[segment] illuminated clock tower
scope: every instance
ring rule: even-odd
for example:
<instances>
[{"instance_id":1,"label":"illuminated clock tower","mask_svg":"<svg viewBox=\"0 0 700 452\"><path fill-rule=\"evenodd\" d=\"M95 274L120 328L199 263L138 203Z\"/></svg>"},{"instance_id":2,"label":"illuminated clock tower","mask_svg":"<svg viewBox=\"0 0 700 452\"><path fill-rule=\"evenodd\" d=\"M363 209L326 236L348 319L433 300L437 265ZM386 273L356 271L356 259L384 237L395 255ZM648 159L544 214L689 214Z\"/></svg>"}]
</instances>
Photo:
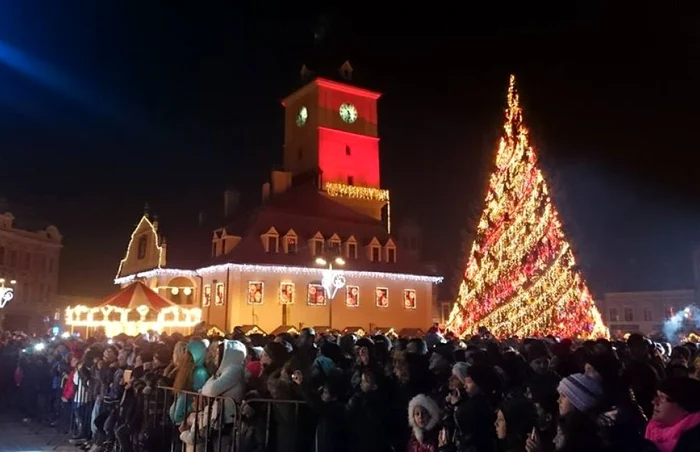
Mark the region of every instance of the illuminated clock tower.
<instances>
[{"instance_id":1,"label":"illuminated clock tower","mask_svg":"<svg viewBox=\"0 0 700 452\"><path fill-rule=\"evenodd\" d=\"M338 71L346 79L341 82L319 77L314 79L284 99L282 103L285 108L284 168L294 176L315 171L320 172L320 187L325 194L350 207L381 221L383 207L389 203L389 192L381 189L380 180L377 102L381 94L347 84L353 67L347 61Z\"/></svg>"}]
</instances>

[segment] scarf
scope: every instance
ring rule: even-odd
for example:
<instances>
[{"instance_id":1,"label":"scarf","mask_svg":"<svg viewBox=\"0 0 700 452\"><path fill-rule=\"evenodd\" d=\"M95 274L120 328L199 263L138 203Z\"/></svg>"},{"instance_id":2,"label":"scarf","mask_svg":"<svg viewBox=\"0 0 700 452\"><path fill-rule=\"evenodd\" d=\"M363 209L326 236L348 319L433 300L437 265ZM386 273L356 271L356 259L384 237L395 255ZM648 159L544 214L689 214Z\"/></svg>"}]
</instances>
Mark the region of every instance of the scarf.
<instances>
[{"instance_id":1,"label":"scarf","mask_svg":"<svg viewBox=\"0 0 700 452\"><path fill-rule=\"evenodd\" d=\"M688 415L672 426L663 426L653 419L648 424L646 429L645 438L653 442L660 452L672 452L681 436L684 432L689 430L700 424L700 412L696 412Z\"/></svg>"}]
</instances>

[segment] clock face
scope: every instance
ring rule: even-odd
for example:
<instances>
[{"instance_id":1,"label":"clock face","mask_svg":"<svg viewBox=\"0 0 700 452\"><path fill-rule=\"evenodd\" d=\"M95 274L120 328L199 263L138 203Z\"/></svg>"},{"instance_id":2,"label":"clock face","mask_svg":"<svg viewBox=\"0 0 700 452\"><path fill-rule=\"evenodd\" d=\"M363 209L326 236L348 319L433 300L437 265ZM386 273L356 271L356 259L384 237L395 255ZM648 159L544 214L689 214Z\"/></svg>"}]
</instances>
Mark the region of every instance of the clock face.
<instances>
[{"instance_id":1,"label":"clock face","mask_svg":"<svg viewBox=\"0 0 700 452\"><path fill-rule=\"evenodd\" d=\"M296 122L297 126L301 127L305 124L308 117L308 112L306 107L302 106L297 114L296 118Z\"/></svg>"},{"instance_id":2,"label":"clock face","mask_svg":"<svg viewBox=\"0 0 700 452\"><path fill-rule=\"evenodd\" d=\"M356 109L354 105L350 103L343 103L339 109L339 114L342 120L347 123L351 124L355 122L358 118L358 114Z\"/></svg>"}]
</instances>

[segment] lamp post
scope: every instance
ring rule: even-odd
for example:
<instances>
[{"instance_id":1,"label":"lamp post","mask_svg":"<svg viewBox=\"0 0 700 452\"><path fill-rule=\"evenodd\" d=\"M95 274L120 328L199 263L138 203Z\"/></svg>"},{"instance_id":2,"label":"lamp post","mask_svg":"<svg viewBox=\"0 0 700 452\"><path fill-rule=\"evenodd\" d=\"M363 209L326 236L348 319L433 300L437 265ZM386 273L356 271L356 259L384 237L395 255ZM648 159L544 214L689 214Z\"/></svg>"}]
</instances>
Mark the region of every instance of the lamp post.
<instances>
[{"instance_id":1,"label":"lamp post","mask_svg":"<svg viewBox=\"0 0 700 452\"><path fill-rule=\"evenodd\" d=\"M13 299L14 295L14 289L11 287L6 287L6 283L13 287L16 283L16 280L13 279L8 281L4 278L0 278L0 308L4 308L9 301Z\"/></svg>"},{"instance_id":2,"label":"lamp post","mask_svg":"<svg viewBox=\"0 0 700 452\"><path fill-rule=\"evenodd\" d=\"M332 301L338 289L339 289L345 286L345 277L336 270L334 273L333 264L341 267L345 265L345 261L341 257L337 257L332 261L328 261L322 257L318 257L315 262L317 265L327 267L327 269L323 273L322 284L328 301L329 311L328 309L329 315L328 324L329 330L332 330Z\"/></svg>"}]
</instances>

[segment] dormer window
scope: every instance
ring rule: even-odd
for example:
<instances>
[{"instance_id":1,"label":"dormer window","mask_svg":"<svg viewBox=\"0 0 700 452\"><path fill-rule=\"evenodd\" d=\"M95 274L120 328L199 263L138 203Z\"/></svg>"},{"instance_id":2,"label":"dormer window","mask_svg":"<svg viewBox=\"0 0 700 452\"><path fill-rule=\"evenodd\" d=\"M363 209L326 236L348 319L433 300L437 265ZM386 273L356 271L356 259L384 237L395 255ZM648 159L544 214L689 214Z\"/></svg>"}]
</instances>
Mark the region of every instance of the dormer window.
<instances>
[{"instance_id":1,"label":"dormer window","mask_svg":"<svg viewBox=\"0 0 700 452\"><path fill-rule=\"evenodd\" d=\"M298 250L298 237L296 233L292 228L284 235L283 240L284 252L288 254L297 254Z\"/></svg>"},{"instance_id":2,"label":"dormer window","mask_svg":"<svg viewBox=\"0 0 700 452\"><path fill-rule=\"evenodd\" d=\"M348 176L347 179L347 185L353 186L354 184L354 176Z\"/></svg>"},{"instance_id":3,"label":"dormer window","mask_svg":"<svg viewBox=\"0 0 700 452\"><path fill-rule=\"evenodd\" d=\"M329 239L328 244L329 247L328 252L333 256L340 256L341 254L341 241L337 234L333 234L333 236Z\"/></svg>"},{"instance_id":4,"label":"dormer window","mask_svg":"<svg viewBox=\"0 0 700 452\"><path fill-rule=\"evenodd\" d=\"M295 237L287 237L286 240L286 252L289 254L296 254L298 246L297 245L297 238Z\"/></svg>"},{"instance_id":5,"label":"dormer window","mask_svg":"<svg viewBox=\"0 0 700 452\"><path fill-rule=\"evenodd\" d=\"M351 236L346 240L345 245L345 254L346 258L351 259L357 259L357 241L354 236Z\"/></svg>"},{"instance_id":6,"label":"dormer window","mask_svg":"<svg viewBox=\"0 0 700 452\"><path fill-rule=\"evenodd\" d=\"M345 152L347 156L350 156L351 154L351 150L350 146L346 145L345 148Z\"/></svg>"},{"instance_id":7,"label":"dormer window","mask_svg":"<svg viewBox=\"0 0 700 452\"><path fill-rule=\"evenodd\" d=\"M396 246L394 242L393 243L393 239L389 238L386 243L384 247L385 251L384 255L386 262L393 263L397 262L396 261Z\"/></svg>"},{"instance_id":8,"label":"dormer window","mask_svg":"<svg viewBox=\"0 0 700 452\"><path fill-rule=\"evenodd\" d=\"M322 257L324 253L324 249L325 239L321 233L317 232L311 239L309 242L309 245L311 249L312 255L315 257Z\"/></svg>"},{"instance_id":9,"label":"dormer window","mask_svg":"<svg viewBox=\"0 0 700 452\"><path fill-rule=\"evenodd\" d=\"M315 239L314 239L312 243L313 245L313 256L318 257L322 256L324 253L324 244L323 240Z\"/></svg>"},{"instance_id":10,"label":"dormer window","mask_svg":"<svg viewBox=\"0 0 700 452\"><path fill-rule=\"evenodd\" d=\"M145 258L146 257L147 243L147 238L144 234L144 236L140 237L138 242L137 255L137 259L141 260Z\"/></svg>"},{"instance_id":11,"label":"dormer window","mask_svg":"<svg viewBox=\"0 0 700 452\"><path fill-rule=\"evenodd\" d=\"M278 251L279 239L277 236L269 235L267 237L267 252L270 253L277 253Z\"/></svg>"},{"instance_id":12,"label":"dormer window","mask_svg":"<svg viewBox=\"0 0 700 452\"><path fill-rule=\"evenodd\" d=\"M371 247L371 260L374 262L380 262L381 260L381 251L380 247L375 245Z\"/></svg>"},{"instance_id":13,"label":"dormer window","mask_svg":"<svg viewBox=\"0 0 700 452\"><path fill-rule=\"evenodd\" d=\"M260 236L261 238L263 247L267 253L279 253L279 234L275 228L272 226L269 230Z\"/></svg>"}]
</instances>

